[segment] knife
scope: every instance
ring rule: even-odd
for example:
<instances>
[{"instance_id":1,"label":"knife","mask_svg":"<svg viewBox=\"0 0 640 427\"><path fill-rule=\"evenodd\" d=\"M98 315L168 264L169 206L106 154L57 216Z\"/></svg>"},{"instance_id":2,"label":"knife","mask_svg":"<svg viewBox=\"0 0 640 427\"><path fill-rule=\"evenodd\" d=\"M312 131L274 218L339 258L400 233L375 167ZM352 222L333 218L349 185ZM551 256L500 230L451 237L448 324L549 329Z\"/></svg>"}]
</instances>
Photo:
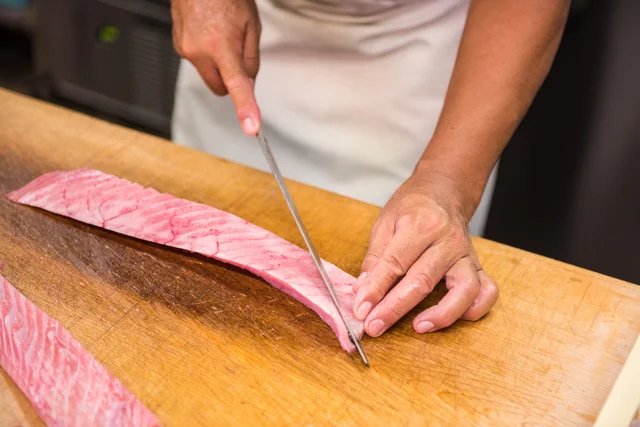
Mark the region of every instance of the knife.
<instances>
[{"instance_id":1,"label":"knife","mask_svg":"<svg viewBox=\"0 0 640 427\"><path fill-rule=\"evenodd\" d=\"M358 339L346 319L338 300L334 287L329 278L313 244L303 223L283 178L274 157L266 138L260 129L256 135L259 143L272 172L283 195L290 211L315 263L326 287L337 310L348 331L350 339L354 344L366 366L370 366L368 360L362 348Z\"/></svg>"}]
</instances>

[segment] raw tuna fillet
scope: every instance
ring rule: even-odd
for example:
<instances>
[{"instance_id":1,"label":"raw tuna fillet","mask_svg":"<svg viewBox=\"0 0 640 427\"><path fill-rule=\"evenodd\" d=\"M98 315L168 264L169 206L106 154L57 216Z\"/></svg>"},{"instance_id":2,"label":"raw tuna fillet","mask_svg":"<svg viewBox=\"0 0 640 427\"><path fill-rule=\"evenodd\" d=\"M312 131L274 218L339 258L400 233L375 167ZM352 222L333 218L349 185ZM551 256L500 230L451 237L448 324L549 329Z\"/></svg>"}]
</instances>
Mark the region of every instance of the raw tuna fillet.
<instances>
[{"instance_id":1,"label":"raw tuna fillet","mask_svg":"<svg viewBox=\"0 0 640 427\"><path fill-rule=\"evenodd\" d=\"M160 426L156 417L82 347L59 323L34 305L0 275L0 365L8 374L31 402L42 420L50 426Z\"/></svg>"},{"instance_id":2,"label":"raw tuna fillet","mask_svg":"<svg viewBox=\"0 0 640 427\"><path fill-rule=\"evenodd\" d=\"M270 232L229 213L204 205L171 196L95 170L81 169L73 171L58 171L45 174L18 190L7 195L11 200L42 209L129 236L198 253L244 269L262 278L272 285L311 308L332 328L343 348L352 353L355 348L308 252ZM352 288L355 278L329 263L323 261L350 324L360 339L363 334L363 323L351 315L355 295Z\"/></svg>"}]
</instances>

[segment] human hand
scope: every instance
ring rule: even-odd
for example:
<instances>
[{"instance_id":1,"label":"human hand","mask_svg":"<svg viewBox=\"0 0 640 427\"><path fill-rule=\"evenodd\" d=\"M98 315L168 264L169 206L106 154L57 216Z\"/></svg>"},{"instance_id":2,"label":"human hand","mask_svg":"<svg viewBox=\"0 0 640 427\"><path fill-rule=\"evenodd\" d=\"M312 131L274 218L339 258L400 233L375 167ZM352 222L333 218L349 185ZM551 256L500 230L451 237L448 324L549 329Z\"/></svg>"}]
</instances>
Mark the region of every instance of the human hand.
<instances>
[{"instance_id":1,"label":"human hand","mask_svg":"<svg viewBox=\"0 0 640 427\"><path fill-rule=\"evenodd\" d=\"M173 35L175 50L195 66L203 79L213 92L221 96L229 94L233 101L238 118L246 135L255 135L260 128L261 118L253 90L255 78L259 69L259 43L261 27L256 6L254 0L172 0Z\"/></svg>"},{"instance_id":2,"label":"human hand","mask_svg":"<svg viewBox=\"0 0 640 427\"><path fill-rule=\"evenodd\" d=\"M468 230L468 222L478 203L466 195L462 186L449 176L434 169L417 169L411 177L400 187L382 210L372 230L369 248L361 268L362 273L354 285L356 292L354 313L357 318L365 321L365 330L369 336L378 337L423 300L444 277L448 291L439 303L418 314L413 322L413 329L419 333L432 332L449 326L459 319L475 321L485 315L498 300L498 288L494 281L483 271L472 245Z\"/></svg>"}]
</instances>

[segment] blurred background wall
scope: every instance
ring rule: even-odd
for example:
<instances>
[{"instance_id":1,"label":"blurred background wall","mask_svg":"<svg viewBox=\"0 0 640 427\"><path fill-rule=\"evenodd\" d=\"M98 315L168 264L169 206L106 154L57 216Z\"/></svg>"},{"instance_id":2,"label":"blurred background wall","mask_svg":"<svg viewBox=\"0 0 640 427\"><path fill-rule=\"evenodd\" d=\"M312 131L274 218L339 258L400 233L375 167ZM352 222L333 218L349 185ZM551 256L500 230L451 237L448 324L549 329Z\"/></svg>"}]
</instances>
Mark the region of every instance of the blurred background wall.
<instances>
[{"instance_id":1,"label":"blurred background wall","mask_svg":"<svg viewBox=\"0 0 640 427\"><path fill-rule=\"evenodd\" d=\"M558 55L548 78L503 156L486 234L488 238L640 284L640 61L640 0L573 0L570 18ZM114 122L170 138L170 118L178 59L171 46L170 0L0 0L0 86L31 95Z\"/></svg>"},{"instance_id":2,"label":"blurred background wall","mask_svg":"<svg viewBox=\"0 0 640 427\"><path fill-rule=\"evenodd\" d=\"M486 237L640 284L640 0L593 0L585 2L574 2L575 7L551 72L504 154Z\"/></svg>"}]
</instances>

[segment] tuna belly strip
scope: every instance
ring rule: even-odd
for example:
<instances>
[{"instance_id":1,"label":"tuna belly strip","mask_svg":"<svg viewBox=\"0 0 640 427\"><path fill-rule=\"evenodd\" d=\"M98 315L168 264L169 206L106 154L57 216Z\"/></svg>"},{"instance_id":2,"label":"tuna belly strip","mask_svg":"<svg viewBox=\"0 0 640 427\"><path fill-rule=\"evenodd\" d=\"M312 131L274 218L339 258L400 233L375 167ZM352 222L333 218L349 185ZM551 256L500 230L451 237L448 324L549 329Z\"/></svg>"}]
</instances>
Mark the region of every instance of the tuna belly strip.
<instances>
[{"instance_id":1,"label":"tuna belly strip","mask_svg":"<svg viewBox=\"0 0 640 427\"><path fill-rule=\"evenodd\" d=\"M158 426L160 421L144 406L85 349L56 321L34 305L0 275L0 365L14 381L30 401L43 421L50 426Z\"/></svg>"},{"instance_id":2,"label":"tuna belly strip","mask_svg":"<svg viewBox=\"0 0 640 427\"><path fill-rule=\"evenodd\" d=\"M197 253L246 270L262 278L272 285L311 308L331 327L343 348L352 353L355 348L309 253L272 233L229 213L204 205L182 199L91 169L80 169L72 171L55 171L41 176L21 189L6 195L10 199L19 203L36 207L132 237ZM363 334L363 324L351 314L355 295L352 288L355 278L329 263L323 261L348 321L360 339Z\"/></svg>"}]
</instances>

